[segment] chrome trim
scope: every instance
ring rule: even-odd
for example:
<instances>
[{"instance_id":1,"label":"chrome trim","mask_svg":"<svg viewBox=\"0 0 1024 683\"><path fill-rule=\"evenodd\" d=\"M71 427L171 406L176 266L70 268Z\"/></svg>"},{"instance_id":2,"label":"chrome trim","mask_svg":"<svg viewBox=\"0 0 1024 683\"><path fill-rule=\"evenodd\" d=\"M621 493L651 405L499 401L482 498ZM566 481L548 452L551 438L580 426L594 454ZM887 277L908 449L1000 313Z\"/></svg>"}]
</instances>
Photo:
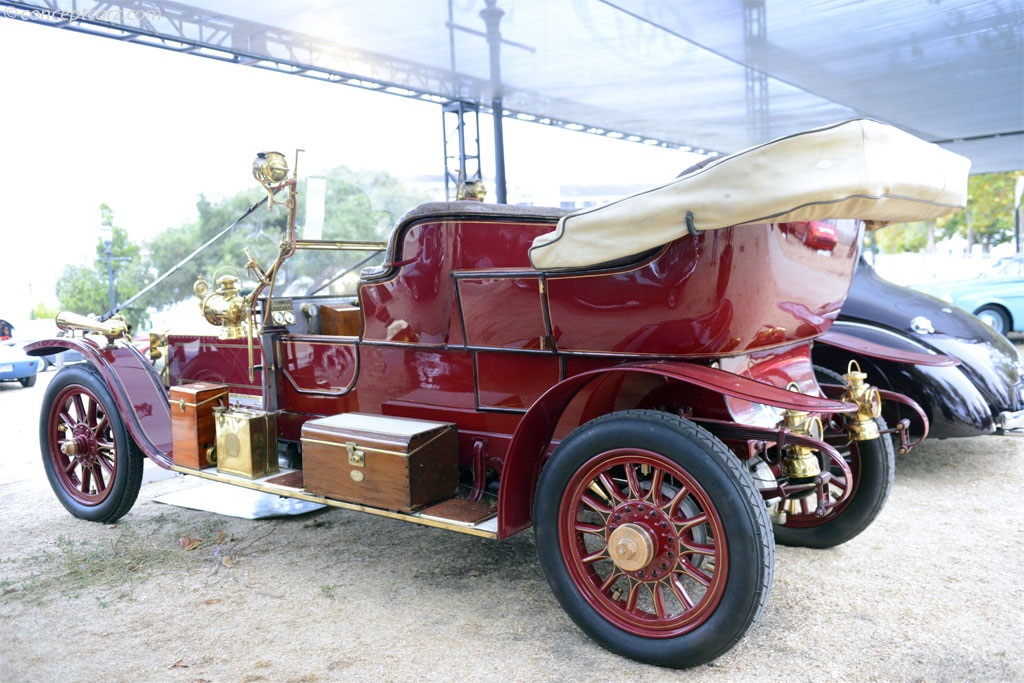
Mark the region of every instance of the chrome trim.
<instances>
[{"instance_id":1,"label":"chrome trim","mask_svg":"<svg viewBox=\"0 0 1024 683\"><path fill-rule=\"evenodd\" d=\"M1004 411L999 414L996 419L996 423L998 427L1003 434L1019 436L1024 436L1024 409L1017 411Z\"/></svg>"}]
</instances>

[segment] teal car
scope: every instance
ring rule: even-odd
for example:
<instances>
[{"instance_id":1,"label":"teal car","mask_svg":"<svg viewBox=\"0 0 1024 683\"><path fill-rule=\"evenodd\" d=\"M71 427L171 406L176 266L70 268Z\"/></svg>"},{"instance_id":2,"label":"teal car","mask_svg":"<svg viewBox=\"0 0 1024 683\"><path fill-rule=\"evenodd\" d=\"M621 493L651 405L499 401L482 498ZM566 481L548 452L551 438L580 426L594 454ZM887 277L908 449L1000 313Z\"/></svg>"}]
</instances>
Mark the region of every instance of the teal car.
<instances>
[{"instance_id":1,"label":"teal car","mask_svg":"<svg viewBox=\"0 0 1024 683\"><path fill-rule=\"evenodd\" d=\"M937 297L948 303L972 313L999 333L1005 335L1012 331L1024 331L1024 253L999 260L988 270L973 279L925 286L915 286L915 288Z\"/></svg>"}]
</instances>

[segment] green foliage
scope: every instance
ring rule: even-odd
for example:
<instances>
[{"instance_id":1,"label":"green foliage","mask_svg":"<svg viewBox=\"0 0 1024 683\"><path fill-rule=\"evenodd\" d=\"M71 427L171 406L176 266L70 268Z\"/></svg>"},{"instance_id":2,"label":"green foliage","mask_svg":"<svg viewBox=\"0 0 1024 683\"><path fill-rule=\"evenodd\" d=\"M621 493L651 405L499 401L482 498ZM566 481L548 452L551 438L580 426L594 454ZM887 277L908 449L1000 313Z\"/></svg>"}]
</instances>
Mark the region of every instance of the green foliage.
<instances>
[{"instance_id":1,"label":"green foliage","mask_svg":"<svg viewBox=\"0 0 1024 683\"><path fill-rule=\"evenodd\" d=\"M968 188L968 201L966 210L948 218L942 226L942 236L949 237L957 233L968 240L968 249L975 243L981 243L984 251L995 245L1012 240L1014 231L1013 194L1015 181L1020 172L1007 172L970 176Z\"/></svg>"},{"instance_id":2,"label":"green foliage","mask_svg":"<svg viewBox=\"0 0 1024 683\"><path fill-rule=\"evenodd\" d=\"M92 266L66 266L56 284L56 292L61 308L84 315L105 313L110 309L107 261L107 247L99 237L96 244L96 258ZM126 229L113 225L113 211L107 204L101 204L102 225L112 229L110 251L115 297L118 304L125 302L140 290L150 278L149 269L142 256L141 246L130 241ZM121 311L137 328L149 320L144 307Z\"/></svg>"},{"instance_id":3,"label":"green foliage","mask_svg":"<svg viewBox=\"0 0 1024 683\"><path fill-rule=\"evenodd\" d=\"M232 224L265 194L257 187L217 201L201 196L197 204L197 220L165 230L148 243L146 251L128 239L126 230L113 225L113 211L105 204L101 206L103 224L112 227L111 256L129 260L113 262L117 302L122 304L157 277L174 269L179 263ZM159 309L193 297L193 285L200 274L212 285L218 276L230 273L245 279L246 247L265 269L276 259L287 224L287 208L280 203L271 210L262 205L219 240L205 248L191 261L177 270L123 313L140 330L148 321L147 308ZM326 175L327 186L323 240L384 241L395 222L402 214L428 198L406 189L398 180L383 172L358 172L339 166ZM97 260L93 266L67 266L57 282L57 295L62 308L86 315L103 313L109 309L107 263L104 243L97 240ZM315 287L357 263L367 253L324 252L310 255L283 272L277 284L284 288L294 281L301 291ZM298 225L305 223L305 180L300 179ZM276 200L284 202L283 193Z\"/></svg>"},{"instance_id":4,"label":"green foliage","mask_svg":"<svg viewBox=\"0 0 1024 683\"><path fill-rule=\"evenodd\" d=\"M1012 240L1014 236L1013 194L1015 182L1021 171L970 176L968 184L968 202L965 210L938 219L931 223L895 224L875 232L874 236L878 249L884 253L894 253L933 250L935 241L958 235L968 240L968 248L979 242L986 253L993 246Z\"/></svg>"},{"instance_id":5,"label":"green foliage","mask_svg":"<svg viewBox=\"0 0 1024 683\"><path fill-rule=\"evenodd\" d=\"M35 320L53 319L60 312L60 308L54 308L48 307L45 303L41 302L34 307L31 318Z\"/></svg>"},{"instance_id":6,"label":"green foliage","mask_svg":"<svg viewBox=\"0 0 1024 683\"><path fill-rule=\"evenodd\" d=\"M929 247L929 224L919 223L902 224L889 226L875 232L873 236L877 247L880 252L890 254L895 253L921 251Z\"/></svg>"},{"instance_id":7,"label":"green foliage","mask_svg":"<svg viewBox=\"0 0 1024 683\"><path fill-rule=\"evenodd\" d=\"M427 198L410 191L389 174L358 172L339 166L326 174L325 218L322 239L330 240L383 241L399 216ZM271 211L262 205L223 238L204 249L196 258L169 277L144 298L143 304L159 308L193 297L193 285L199 274L212 284L219 275L231 273L247 279L243 268L247 260L244 251L248 247L264 269L276 258L287 223L287 208L279 203ZM154 273L168 272L198 248L234 222L264 194L261 189L246 190L216 202L202 196L197 204L198 218L193 222L166 230L149 243L149 263ZM366 253L339 255L335 252L324 252L305 258L290 269L286 267L277 284L282 292L292 281L301 280L305 283L320 283L344 269ZM297 223L301 227L305 222L306 180L299 179ZM283 193L276 200L284 201Z\"/></svg>"},{"instance_id":8,"label":"green foliage","mask_svg":"<svg viewBox=\"0 0 1024 683\"><path fill-rule=\"evenodd\" d=\"M159 308L193 296L192 288L197 276L202 275L211 283L215 274L224 274L229 269L236 270L245 264L244 248L249 247L264 265L274 258L280 238L284 231L287 217L284 209L276 209L272 212L260 206L246 220L220 240L210 246L146 296L141 303ZM168 228L149 243L149 261L154 272L162 275L238 219L253 204L259 201L262 191L250 190L215 203L201 195L197 204L198 216L197 220L175 228Z\"/></svg>"}]
</instances>

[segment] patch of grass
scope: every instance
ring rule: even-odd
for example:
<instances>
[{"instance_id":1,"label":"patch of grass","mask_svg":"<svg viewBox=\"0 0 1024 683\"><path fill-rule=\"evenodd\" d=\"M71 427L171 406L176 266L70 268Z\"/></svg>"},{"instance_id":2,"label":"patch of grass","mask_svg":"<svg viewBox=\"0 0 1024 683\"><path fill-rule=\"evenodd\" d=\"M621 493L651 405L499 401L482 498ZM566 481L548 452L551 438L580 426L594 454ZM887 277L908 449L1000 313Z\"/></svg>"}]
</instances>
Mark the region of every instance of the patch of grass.
<instances>
[{"instance_id":1,"label":"patch of grass","mask_svg":"<svg viewBox=\"0 0 1024 683\"><path fill-rule=\"evenodd\" d=\"M111 526L109 535L99 538L75 539L63 534L57 536L51 546L37 553L3 560L0 564L4 577L0 582L0 603L15 601L40 604L51 599L73 597L87 591L93 593L100 607L108 607L112 602L134 600L134 590L140 582L157 573L199 567L209 561L209 553L188 552L198 548L217 549L230 538L218 528L218 520L210 519L186 528L163 523L157 524L159 531L152 531L144 535L131 526Z\"/></svg>"}]
</instances>

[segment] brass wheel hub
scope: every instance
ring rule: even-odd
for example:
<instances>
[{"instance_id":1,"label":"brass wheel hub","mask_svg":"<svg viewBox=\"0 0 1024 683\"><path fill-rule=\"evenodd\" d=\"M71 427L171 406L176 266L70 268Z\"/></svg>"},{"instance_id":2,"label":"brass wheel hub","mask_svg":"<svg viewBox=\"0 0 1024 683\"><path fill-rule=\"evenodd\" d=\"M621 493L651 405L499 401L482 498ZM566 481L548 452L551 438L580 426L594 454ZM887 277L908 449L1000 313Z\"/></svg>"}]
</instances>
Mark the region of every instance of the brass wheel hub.
<instances>
[{"instance_id":1,"label":"brass wheel hub","mask_svg":"<svg viewBox=\"0 0 1024 683\"><path fill-rule=\"evenodd\" d=\"M97 447L94 435L87 425L79 424L74 426L71 436L59 445L59 449L64 455L75 459L87 468L96 462L97 454Z\"/></svg>"},{"instance_id":2,"label":"brass wheel hub","mask_svg":"<svg viewBox=\"0 0 1024 683\"><path fill-rule=\"evenodd\" d=\"M609 537L608 546L611 558L617 567L627 572L637 571L647 566L655 556L655 544L649 532L639 525L632 523L626 523L616 528Z\"/></svg>"}]
</instances>

